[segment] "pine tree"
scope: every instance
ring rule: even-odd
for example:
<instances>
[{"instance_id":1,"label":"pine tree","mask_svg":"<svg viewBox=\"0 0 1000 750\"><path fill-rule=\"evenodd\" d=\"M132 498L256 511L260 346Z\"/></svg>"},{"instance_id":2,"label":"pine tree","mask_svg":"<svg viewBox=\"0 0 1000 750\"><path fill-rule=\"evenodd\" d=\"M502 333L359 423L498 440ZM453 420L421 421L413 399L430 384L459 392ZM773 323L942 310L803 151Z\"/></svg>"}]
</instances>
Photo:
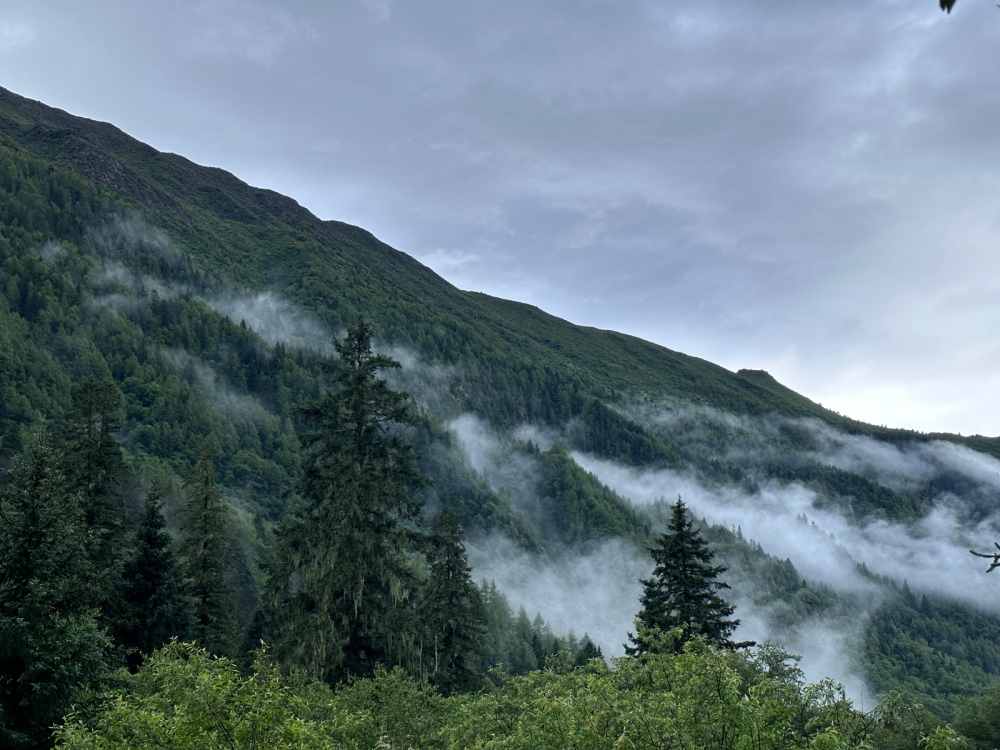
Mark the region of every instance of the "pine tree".
<instances>
[{"instance_id":1,"label":"pine tree","mask_svg":"<svg viewBox=\"0 0 1000 750\"><path fill-rule=\"evenodd\" d=\"M126 470L120 446L114 436L124 426L120 414L121 395L113 381L100 381L90 378L78 387L68 419L68 439L65 458L67 480L71 488L82 495L87 524L103 529L106 536L114 536L121 529L121 511L119 497L120 485Z\"/></svg>"},{"instance_id":2,"label":"pine tree","mask_svg":"<svg viewBox=\"0 0 1000 750\"><path fill-rule=\"evenodd\" d=\"M216 486L215 470L211 450L206 447L201 452L198 462L183 484L188 496L181 510L181 539L180 552L185 562L186 586L193 610L192 635L199 645L216 654L223 655L230 653L236 625L229 606L231 593L225 583L229 537L228 519L229 511Z\"/></svg>"},{"instance_id":3,"label":"pine tree","mask_svg":"<svg viewBox=\"0 0 1000 750\"><path fill-rule=\"evenodd\" d=\"M440 514L432 529L432 546L428 558L430 573L426 588L425 623L429 632L429 646L426 650L430 661L429 679L445 696L454 692L472 692L483 685L482 640L485 630L485 614L478 588L472 581L465 548L462 542L463 533L455 514L446 510Z\"/></svg>"},{"instance_id":4,"label":"pine tree","mask_svg":"<svg viewBox=\"0 0 1000 750\"><path fill-rule=\"evenodd\" d=\"M87 544L88 533L78 494L68 492L57 453L44 426L30 435L0 489L0 747L45 745L51 726L65 714L79 694L94 686L106 670L105 657L110 641L93 616L97 595Z\"/></svg>"},{"instance_id":5,"label":"pine tree","mask_svg":"<svg viewBox=\"0 0 1000 750\"><path fill-rule=\"evenodd\" d=\"M688 516L687 508L679 497L674 505L667 532L660 537L658 546L650 551L655 564L652 578L642 580L644 592L641 598L642 608L636 619L646 629L655 628L664 633L680 628L680 636L674 643L674 649L680 652L687 641L697 635L720 647L731 649L751 646L752 642L734 643L728 638L739 624L739 620L728 620L736 609L718 596L717 592L730 586L716 578L728 569L724 566L712 566L713 553ZM638 635L628 634L633 646L625 648L630 655L646 653L657 647L640 628Z\"/></svg>"},{"instance_id":6,"label":"pine tree","mask_svg":"<svg viewBox=\"0 0 1000 750\"><path fill-rule=\"evenodd\" d=\"M89 527L89 552L97 582L102 592L98 602L102 611L102 622L113 630L117 626L109 617L116 607L125 542L121 496L121 486L127 471L121 448L114 435L124 427L120 414L121 394L111 380L100 381L90 378L80 385L76 392L68 417L66 450L63 460L64 471L70 491L78 493L81 498L85 521Z\"/></svg>"},{"instance_id":7,"label":"pine tree","mask_svg":"<svg viewBox=\"0 0 1000 750\"><path fill-rule=\"evenodd\" d=\"M600 648L590 638L586 631L575 653L574 663L576 667L586 666L592 659L597 659L604 660L603 654Z\"/></svg>"},{"instance_id":8,"label":"pine tree","mask_svg":"<svg viewBox=\"0 0 1000 750\"><path fill-rule=\"evenodd\" d=\"M398 433L398 427L417 423L407 393L392 390L379 373L400 365L389 357L372 353L371 328L361 319L342 341L333 342L341 358L338 366L326 366L334 381L334 389L302 411L301 417L308 430L301 439L305 455L302 478L296 487L304 502L299 512L289 518L277 532L277 562L270 567L265 597L271 619L268 629L276 653L287 665L332 681L350 674L370 674L376 661L416 668L421 659L410 597L415 583L407 561L412 547L408 525L420 511L409 490L423 483L411 448Z\"/></svg>"},{"instance_id":9,"label":"pine tree","mask_svg":"<svg viewBox=\"0 0 1000 750\"><path fill-rule=\"evenodd\" d=\"M173 637L186 637L193 620L192 602L185 590L183 572L173 550L170 536L166 530L162 507L162 492L158 483L154 483L147 493L140 522L136 530L131 552L124 565L116 615L112 620L114 624L113 634L117 644L125 650L127 663L132 672L138 668L145 656L166 643Z\"/></svg>"}]
</instances>

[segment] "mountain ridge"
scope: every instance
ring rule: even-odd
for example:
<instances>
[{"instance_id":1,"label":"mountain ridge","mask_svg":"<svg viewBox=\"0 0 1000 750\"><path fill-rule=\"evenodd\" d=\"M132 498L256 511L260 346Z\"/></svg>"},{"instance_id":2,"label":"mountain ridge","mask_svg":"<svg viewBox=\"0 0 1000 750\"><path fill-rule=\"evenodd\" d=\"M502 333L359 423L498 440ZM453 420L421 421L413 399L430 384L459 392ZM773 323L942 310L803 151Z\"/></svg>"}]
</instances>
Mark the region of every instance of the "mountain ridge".
<instances>
[{"instance_id":1,"label":"mountain ridge","mask_svg":"<svg viewBox=\"0 0 1000 750\"><path fill-rule=\"evenodd\" d=\"M195 182L198 196L224 225L259 225L265 220L284 222L294 231L307 232L327 246L303 257L281 258L269 253L252 261L241 254L225 265L226 277L255 289L301 286L301 275L308 277L308 267L313 261L342 262L347 255L359 255L396 287L393 291L412 304L426 306L430 295L413 283L413 278L453 295L452 305L435 300L442 312L456 314L464 324L483 322L509 331L518 347L529 343L511 324L511 318L531 318L541 329L530 345L556 352L565 347L564 337L600 336L619 350L617 358L590 362L590 367L604 367L604 384L622 392L630 380L615 371L639 372L654 390L690 397L694 394L688 384L707 369L730 391L725 405L739 409L739 393L746 381L722 367L625 334L573 325L532 306L458 289L410 256L383 243L366 230L337 221L322 221L292 199L272 191L252 187L218 167L201 167L181 156L163 153L137 141L113 125L77 117L0 89L0 112L4 133L35 153L80 172L159 219L175 217L183 224L192 224L198 217L184 205L183 197L191 192L190 182ZM787 388L776 400L767 396L758 404L759 388L752 387L744 400L746 408L760 412L769 408L794 416L813 416L832 420L834 415ZM235 244L231 231L228 237L210 233L209 261ZM588 359L581 350L588 349L584 341L576 340L562 363L580 367L567 359ZM324 299L311 304L322 317ZM298 302L310 294L295 294ZM60 130L46 130L47 122Z\"/></svg>"},{"instance_id":2,"label":"mountain ridge","mask_svg":"<svg viewBox=\"0 0 1000 750\"><path fill-rule=\"evenodd\" d=\"M792 417L813 417L846 430L892 440L941 439L968 444L971 438L945 433L927 435L904 428L883 428L839 415L783 385L765 372L746 369L732 372L713 363L619 332L577 325L525 304L460 289L404 252L392 248L365 229L335 220L321 220L290 197L248 184L219 167L201 166L176 153L161 152L135 139L112 124L76 116L0 88L0 131L31 151L81 173L147 213L176 229L197 227L210 265L229 279L256 291L274 287L309 306L329 324L332 316L324 314L326 289L318 299L301 287L314 263L367 263L395 287L392 291L414 306L426 307L430 302L465 325L483 323L507 330L512 344L559 354L571 337L569 356L556 357L567 370L604 369L599 384L609 391L629 391L629 380L616 370L640 375L639 392L652 396L672 395L741 413L773 412ZM231 251L241 238L232 231L232 223L262 230L261 224L276 221L309 236L321 246L287 259L275 243L271 252L252 259ZM205 232L204 222L185 205L194 184L197 197L229 232ZM617 349L618 360L585 357L585 337L600 337ZM699 377L718 382L712 384L723 391L719 399L705 398L692 383ZM531 318L542 328L529 342L523 334L524 325L511 327L510 315L518 319ZM975 436L976 449L1000 456L1000 438ZM391 343L408 343L401 331L378 331ZM451 305L438 299L442 290L454 298ZM377 310L364 311L380 326ZM333 328L351 322L340 316ZM424 284L434 288L435 294L427 294ZM228 264L219 255L231 255Z\"/></svg>"}]
</instances>

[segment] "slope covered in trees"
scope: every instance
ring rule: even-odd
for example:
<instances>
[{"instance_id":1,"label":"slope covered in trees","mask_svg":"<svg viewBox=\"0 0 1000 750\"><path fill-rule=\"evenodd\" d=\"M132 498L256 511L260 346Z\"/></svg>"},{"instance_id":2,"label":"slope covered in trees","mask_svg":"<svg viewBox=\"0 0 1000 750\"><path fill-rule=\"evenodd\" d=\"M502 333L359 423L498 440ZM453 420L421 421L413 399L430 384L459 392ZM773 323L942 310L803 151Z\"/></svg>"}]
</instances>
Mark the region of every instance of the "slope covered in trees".
<instances>
[{"instance_id":1,"label":"slope covered in trees","mask_svg":"<svg viewBox=\"0 0 1000 750\"><path fill-rule=\"evenodd\" d=\"M447 363L475 361L478 367L465 373L469 385L459 397L463 405L498 423L564 419L578 412L590 397L608 397L617 391L676 396L736 413L776 413L792 416L810 416L869 433L900 434L850 421L777 384L766 372L745 370L734 373L707 362L618 333L575 326L529 306L457 289L411 258L383 244L364 230L334 221L322 222L289 198L247 185L223 170L200 167L179 156L161 153L127 136L112 125L82 119L0 89L0 133L19 150L65 170L74 187L46 187L32 202L31 212L47 212L50 197L66 217L46 227L54 239L75 241L107 200L141 214L149 224L165 231L184 250L198 277L210 285L232 284L254 290L275 289L313 312L332 330L342 330L361 313L373 322L376 335L385 342L411 344L429 361ZM82 181L89 189L76 197Z\"/></svg>"},{"instance_id":2,"label":"slope covered in trees","mask_svg":"<svg viewBox=\"0 0 1000 750\"><path fill-rule=\"evenodd\" d=\"M309 615L340 623L367 675L388 655L443 692L467 690L498 662L503 674L525 676L548 665L553 672L511 684L510 693L539 691L558 703L579 688L559 660L582 661L597 648L518 610L494 584L462 580L464 540L504 537L517 549L554 562L617 540L642 557L668 522L665 503L645 503L584 467L602 461L643 477L666 472L754 508L782 491L807 493L816 509L841 514L858 528L870 523L915 524L942 500L960 499L968 524L986 518L997 497L990 484L954 461L926 457L939 440L1000 456L997 440L890 430L850 421L783 387L763 371L725 369L621 334L578 327L528 306L456 289L428 269L354 226L318 220L291 200L143 145L111 126L70 116L0 89L0 452L6 548L13 562L21 544L42 544L13 531L29 511L44 515L64 559L81 559L29 597L20 595L39 574L13 564L2 617L42 628L47 637L8 641L5 674L26 670L23 684L3 683L4 717L14 716L32 679L52 690L51 709L10 730L28 741L120 664L137 669L144 655L174 635L197 639L245 667L263 635L287 666L299 658L281 642L281 624L259 614L260 599L298 601ZM740 533L702 524L738 599L765 610L779 633L793 633L815 621L862 624L857 651L876 690L903 690L949 720L966 696L988 695L1000 672L989 643L998 617L939 596L908 598L901 582L870 578L885 598L864 602L811 580ZM331 541L321 523L331 507L313 485L332 478L330 466L299 443L330 416L307 409L341 391L330 334L355 325L361 313L370 322L375 354L404 359L407 367L388 370L390 387L411 389L415 408L392 428L391 437L413 447L411 468L430 483L397 481L379 497L400 493L388 511L402 538L442 510L454 512L454 524L370 560L353 555L360 568L383 566L358 597L402 604L360 619L334 600L352 587L340 580L310 590L325 549L296 559L294 551ZM55 661L76 643L79 672L62 683L23 665ZM914 480L870 459L876 453L937 462ZM411 624L421 642L388 644L380 627L395 616ZM462 419L474 419L481 446L460 435ZM856 441L877 446L859 460ZM29 485L39 503L31 510L24 497ZM337 673L336 659L312 672Z\"/></svg>"}]
</instances>

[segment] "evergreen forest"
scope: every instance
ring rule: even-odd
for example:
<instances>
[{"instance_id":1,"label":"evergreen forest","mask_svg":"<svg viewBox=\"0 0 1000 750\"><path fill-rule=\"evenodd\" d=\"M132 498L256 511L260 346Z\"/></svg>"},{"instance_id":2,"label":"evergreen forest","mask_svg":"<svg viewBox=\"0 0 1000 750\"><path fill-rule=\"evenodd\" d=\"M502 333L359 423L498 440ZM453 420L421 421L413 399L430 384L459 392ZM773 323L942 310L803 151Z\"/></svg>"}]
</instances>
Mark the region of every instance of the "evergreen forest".
<instances>
[{"instance_id":1,"label":"evergreen forest","mask_svg":"<svg viewBox=\"0 0 1000 750\"><path fill-rule=\"evenodd\" d=\"M856 422L789 390L762 371L735 371L621 334L576 326L530 306L456 289L424 266L357 227L313 217L291 199L141 144L111 125L79 118L0 90L0 747L262 747L401 748L417 747L994 748L1000 740L1000 620L994 580L966 550L991 546L1000 472L1000 439L889 429Z\"/></svg>"}]
</instances>

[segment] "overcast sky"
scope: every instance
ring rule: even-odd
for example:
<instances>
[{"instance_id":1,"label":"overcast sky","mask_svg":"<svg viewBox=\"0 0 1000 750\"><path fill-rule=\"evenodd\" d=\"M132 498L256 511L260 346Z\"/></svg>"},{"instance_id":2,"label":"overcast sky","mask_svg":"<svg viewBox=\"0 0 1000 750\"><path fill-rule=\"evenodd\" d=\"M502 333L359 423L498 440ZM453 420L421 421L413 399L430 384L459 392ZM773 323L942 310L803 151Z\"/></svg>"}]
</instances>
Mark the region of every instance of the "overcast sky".
<instances>
[{"instance_id":1,"label":"overcast sky","mask_svg":"<svg viewBox=\"0 0 1000 750\"><path fill-rule=\"evenodd\" d=\"M1000 435L1000 10L994 1L960 0L949 17L931 0L695 0L684 3L659 0L409 0L174 0L170 2L34 0L0 4L0 86L79 115L112 122L138 139L291 196L322 218L354 222L427 264L459 287L530 302L573 322L627 332L726 366L764 368L788 386L838 411L869 422L926 430Z\"/></svg>"}]
</instances>

